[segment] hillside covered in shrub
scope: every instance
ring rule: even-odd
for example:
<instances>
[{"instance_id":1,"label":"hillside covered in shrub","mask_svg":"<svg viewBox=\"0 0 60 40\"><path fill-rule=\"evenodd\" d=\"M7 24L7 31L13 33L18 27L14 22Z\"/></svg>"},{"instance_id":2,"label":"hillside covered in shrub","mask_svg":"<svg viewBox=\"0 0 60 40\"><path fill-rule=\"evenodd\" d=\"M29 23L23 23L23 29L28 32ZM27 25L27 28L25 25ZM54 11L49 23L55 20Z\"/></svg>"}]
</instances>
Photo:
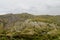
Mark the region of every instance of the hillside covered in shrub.
<instances>
[{"instance_id":1,"label":"hillside covered in shrub","mask_svg":"<svg viewBox=\"0 0 60 40\"><path fill-rule=\"evenodd\" d=\"M54 15L56 16L50 15L34 15L26 13L21 13L23 14L12 14L0 15L0 40L60 40L60 15Z\"/></svg>"}]
</instances>

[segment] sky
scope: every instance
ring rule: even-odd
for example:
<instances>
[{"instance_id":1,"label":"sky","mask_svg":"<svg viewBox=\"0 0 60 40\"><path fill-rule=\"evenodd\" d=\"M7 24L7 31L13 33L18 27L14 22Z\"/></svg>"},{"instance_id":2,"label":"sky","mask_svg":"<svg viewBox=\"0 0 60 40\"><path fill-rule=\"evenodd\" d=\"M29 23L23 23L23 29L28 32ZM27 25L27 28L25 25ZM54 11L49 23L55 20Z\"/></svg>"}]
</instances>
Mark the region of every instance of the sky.
<instances>
[{"instance_id":1,"label":"sky","mask_svg":"<svg viewBox=\"0 0 60 40\"><path fill-rule=\"evenodd\" d=\"M2 14L11 13L15 13L13 14L18 13L24 13L24 12L38 15L41 14L56 15L60 15L60 0L0 0L0 16Z\"/></svg>"}]
</instances>

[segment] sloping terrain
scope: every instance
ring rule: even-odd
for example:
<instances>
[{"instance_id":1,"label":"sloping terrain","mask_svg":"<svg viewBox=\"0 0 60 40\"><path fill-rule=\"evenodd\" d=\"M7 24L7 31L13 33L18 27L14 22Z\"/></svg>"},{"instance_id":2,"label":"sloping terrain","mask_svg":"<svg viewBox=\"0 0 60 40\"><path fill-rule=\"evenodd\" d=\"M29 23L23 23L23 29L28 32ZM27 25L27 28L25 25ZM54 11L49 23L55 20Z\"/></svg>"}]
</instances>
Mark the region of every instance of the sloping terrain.
<instances>
[{"instance_id":1,"label":"sloping terrain","mask_svg":"<svg viewBox=\"0 0 60 40\"><path fill-rule=\"evenodd\" d=\"M60 40L60 17L59 19L60 16L59 15L55 16L45 15L33 15L25 13L21 14L12 14L0 15L0 40Z\"/></svg>"}]
</instances>

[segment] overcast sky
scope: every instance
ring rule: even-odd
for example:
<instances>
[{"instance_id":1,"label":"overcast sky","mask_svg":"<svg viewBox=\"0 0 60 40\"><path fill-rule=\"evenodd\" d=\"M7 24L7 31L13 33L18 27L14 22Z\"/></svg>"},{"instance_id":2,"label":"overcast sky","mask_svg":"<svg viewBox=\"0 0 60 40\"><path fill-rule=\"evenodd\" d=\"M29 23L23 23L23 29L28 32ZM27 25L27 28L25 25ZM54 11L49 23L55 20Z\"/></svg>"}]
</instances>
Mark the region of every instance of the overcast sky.
<instances>
[{"instance_id":1,"label":"overcast sky","mask_svg":"<svg viewBox=\"0 0 60 40\"><path fill-rule=\"evenodd\" d=\"M16 13L27 12L33 14L55 14L53 15L58 14L60 14L60 0L0 0L0 14L11 13Z\"/></svg>"}]
</instances>

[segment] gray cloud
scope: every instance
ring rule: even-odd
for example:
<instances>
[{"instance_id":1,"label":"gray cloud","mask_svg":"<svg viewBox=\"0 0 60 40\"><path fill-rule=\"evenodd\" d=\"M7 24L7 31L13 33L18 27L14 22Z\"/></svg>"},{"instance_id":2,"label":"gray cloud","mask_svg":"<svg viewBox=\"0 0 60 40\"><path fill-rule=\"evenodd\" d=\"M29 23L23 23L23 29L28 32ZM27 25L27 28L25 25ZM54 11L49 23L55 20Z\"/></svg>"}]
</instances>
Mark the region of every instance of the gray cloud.
<instances>
[{"instance_id":1,"label":"gray cloud","mask_svg":"<svg viewBox=\"0 0 60 40\"><path fill-rule=\"evenodd\" d=\"M60 14L60 0L0 0L0 13L3 14L11 12L14 13L26 12L36 14Z\"/></svg>"}]
</instances>

